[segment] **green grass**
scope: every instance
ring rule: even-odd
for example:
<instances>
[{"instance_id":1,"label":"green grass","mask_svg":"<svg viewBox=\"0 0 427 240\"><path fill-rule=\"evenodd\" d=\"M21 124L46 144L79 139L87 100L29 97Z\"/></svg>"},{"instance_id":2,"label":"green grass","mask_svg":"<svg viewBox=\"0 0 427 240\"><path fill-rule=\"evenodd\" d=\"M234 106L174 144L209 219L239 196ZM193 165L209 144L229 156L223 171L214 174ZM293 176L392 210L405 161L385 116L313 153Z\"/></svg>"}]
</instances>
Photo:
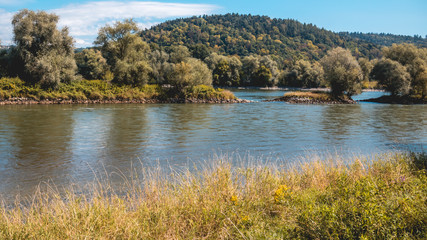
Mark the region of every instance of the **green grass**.
<instances>
[{"instance_id":1,"label":"green grass","mask_svg":"<svg viewBox=\"0 0 427 240\"><path fill-rule=\"evenodd\" d=\"M232 167L231 160L219 160L204 168L191 172L175 173L167 175L158 170L143 169L125 182L127 193L115 194L107 183L96 183L89 194L77 194L70 190L64 195L55 191L39 192L27 203L13 208L0 207L0 239L425 239L427 232L427 196L426 155L406 154L391 154L368 160L354 158L350 165L339 161L314 161L286 168L271 164L249 164L244 167Z\"/></svg>"},{"instance_id":2,"label":"green grass","mask_svg":"<svg viewBox=\"0 0 427 240\"><path fill-rule=\"evenodd\" d=\"M215 89L210 86L198 86L186 89L184 93L177 93L167 88L163 88L158 85L146 85L141 87L123 86L119 86L99 80L83 80L75 81L69 84L61 84L58 89L52 90L44 90L38 85L28 85L23 81L18 78L0 78L0 100L7 100L15 98L24 98L38 101L47 100L73 100L77 101L86 100L116 100L121 101L154 99L163 100L170 98L185 98L210 99L235 99L235 97L231 92L220 89Z\"/></svg>"}]
</instances>

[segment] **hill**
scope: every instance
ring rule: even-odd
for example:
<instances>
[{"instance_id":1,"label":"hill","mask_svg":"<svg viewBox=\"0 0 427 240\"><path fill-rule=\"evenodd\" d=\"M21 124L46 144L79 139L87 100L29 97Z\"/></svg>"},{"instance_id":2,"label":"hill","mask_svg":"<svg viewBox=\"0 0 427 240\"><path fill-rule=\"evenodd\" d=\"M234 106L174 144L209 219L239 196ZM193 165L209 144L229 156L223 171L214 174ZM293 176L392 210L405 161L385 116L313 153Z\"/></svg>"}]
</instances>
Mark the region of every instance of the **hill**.
<instances>
[{"instance_id":1,"label":"hill","mask_svg":"<svg viewBox=\"0 0 427 240\"><path fill-rule=\"evenodd\" d=\"M338 34L342 37L346 37L351 38L356 40L360 40L372 43L379 45L387 46L391 46L393 44L397 44L408 43L413 44L418 47L427 48L427 38L423 38L418 35L412 36L398 35L382 33L376 34L378 33L369 33L351 32L353 33L345 32L341 32Z\"/></svg>"},{"instance_id":2,"label":"hill","mask_svg":"<svg viewBox=\"0 0 427 240\"><path fill-rule=\"evenodd\" d=\"M339 46L352 50L354 54L370 58L375 58L380 56L380 50L381 46L359 39L340 36L339 34L320 28L312 24L304 24L292 19L273 19L266 16L240 15L238 14L228 14L224 15L217 15L186 18L173 20L162 23L142 32L142 38L149 43L154 43L160 46L169 46L175 44L181 44L191 48L193 46L197 44L203 44L225 55L237 55L244 56L252 54L267 55L277 55L284 59L303 58L311 60L318 60L323 57L327 50Z\"/></svg>"},{"instance_id":3,"label":"hill","mask_svg":"<svg viewBox=\"0 0 427 240\"><path fill-rule=\"evenodd\" d=\"M355 56L366 57L370 59L381 57L381 48L395 43L413 43L418 46L427 47L427 39L418 36L414 37L388 34L335 33L312 24L305 24L292 19L278 19L265 16L232 14L226 14L176 19L162 23L142 32L142 38L149 43L161 46L169 46L175 44L185 45L190 48L198 44L202 44L224 55L233 55L246 56L251 54L268 55L274 55L284 60L289 59L301 58L311 60L318 60L326 54L327 50L338 46L350 49Z\"/></svg>"}]
</instances>

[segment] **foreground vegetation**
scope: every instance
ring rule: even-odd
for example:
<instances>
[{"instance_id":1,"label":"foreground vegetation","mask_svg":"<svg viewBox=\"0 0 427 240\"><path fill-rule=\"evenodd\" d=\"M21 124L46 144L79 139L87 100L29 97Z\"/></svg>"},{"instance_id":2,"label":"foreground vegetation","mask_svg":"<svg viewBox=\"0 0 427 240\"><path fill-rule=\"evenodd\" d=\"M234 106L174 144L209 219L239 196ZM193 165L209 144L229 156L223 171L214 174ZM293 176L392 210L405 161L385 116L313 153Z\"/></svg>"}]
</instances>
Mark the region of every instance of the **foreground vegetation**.
<instances>
[{"instance_id":1,"label":"foreground vegetation","mask_svg":"<svg viewBox=\"0 0 427 240\"><path fill-rule=\"evenodd\" d=\"M140 101L162 102L163 101L169 102L173 99L183 101L187 99L207 100L212 102L230 100L236 100L234 94L227 90L220 89L216 89L210 86L202 85L194 86L187 88L183 91L177 91L173 88L163 87L159 85L145 85L141 87L134 87L127 85L120 86L108 83L101 80L86 80L74 81L69 84L61 84L57 89L43 89L39 84L31 85L27 84L18 78L2 78L0 81L0 102L3 101L23 102L24 103L33 101L38 102L45 102L52 101L56 102L67 101L75 102L94 101L110 101L117 102Z\"/></svg>"},{"instance_id":2,"label":"foreground vegetation","mask_svg":"<svg viewBox=\"0 0 427 240\"><path fill-rule=\"evenodd\" d=\"M229 159L217 161L210 166L195 172L174 173L167 176L159 170L146 170L138 171L124 183L127 192L119 194L113 191L108 184L98 182L89 195L76 194L70 188L64 196L53 190L38 193L26 203L19 203L10 208L3 206L0 210L0 239L189 239L379 239L425 239L427 232L427 172L427 156L423 154L391 154L368 160L356 158L349 165L339 161L312 161L289 168L284 168L274 165L251 163L241 167L232 167Z\"/></svg>"}]
</instances>

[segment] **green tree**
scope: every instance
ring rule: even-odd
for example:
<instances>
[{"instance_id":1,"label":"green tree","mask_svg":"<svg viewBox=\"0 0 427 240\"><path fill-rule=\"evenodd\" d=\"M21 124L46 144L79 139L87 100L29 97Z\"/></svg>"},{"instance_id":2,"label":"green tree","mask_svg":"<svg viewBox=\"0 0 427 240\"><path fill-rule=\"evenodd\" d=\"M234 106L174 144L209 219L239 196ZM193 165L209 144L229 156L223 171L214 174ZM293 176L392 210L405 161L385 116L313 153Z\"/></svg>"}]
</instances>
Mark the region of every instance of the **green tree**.
<instances>
[{"instance_id":1,"label":"green tree","mask_svg":"<svg viewBox=\"0 0 427 240\"><path fill-rule=\"evenodd\" d=\"M411 67L412 73L413 74L412 87L415 93L420 94L423 99L427 94L427 61L424 60L420 58L417 58Z\"/></svg>"},{"instance_id":2,"label":"green tree","mask_svg":"<svg viewBox=\"0 0 427 240\"><path fill-rule=\"evenodd\" d=\"M170 62L173 63L178 63L186 61L186 59L190 57L191 56L190 52L187 47L180 45L174 45L169 48Z\"/></svg>"},{"instance_id":3,"label":"green tree","mask_svg":"<svg viewBox=\"0 0 427 240\"><path fill-rule=\"evenodd\" d=\"M285 71L280 75L279 79L280 85L284 86L295 87L318 87L323 85L323 69L321 65L317 62L311 64L310 62L301 59L297 61L293 64Z\"/></svg>"},{"instance_id":4,"label":"green tree","mask_svg":"<svg viewBox=\"0 0 427 240\"><path fill-rule=\"evenodd\" d=\"M11 56L10 52L4 49L0 49L0 78L9 76L10 74L9 67L10 69L10 64ZM0 43L1 45L1 41Z\"/></svg>"},{"instance_id":5,"label":"green tree","mask_svg":"<svg viewBox=\"0 0 427 240\"><path fill-rule=\"evenodd\" d=\"M219 86L238 86L240 83L240 71L242 64L238 58L234 56L229 57L220 55L213 53L209 56L205 60L209 68L213 70L213 84Z\"/></svg>"},{"instance_id":6,"label":"green tree","mask_svg":"<svg viewBox=\"0 0 427 240\"><path fill-rule=\"evenodd\" d=\"M395 61L399 62L401 65L406 66L413 63L414 61L418 56L418 49L412 44L394 44L390 47L384 47L382 50L384 57Z\"/></svg>"},{"instance_id":7,"label":"green tree","mask_svg":"<svg viewBox=\"0 0 427 240\"><path fill-rule=\"evenodd\" d=\"M91 49L86 49L81 52L76 53L75 57L78 68L78 72L86 79L91 79L89 80L98 79L103 79L108 70L108 65L106 59L102 55L102 54L99 50Z\"/></svg>"},{"instance_id":8,"label":"green tree","mask_svg":"<svg viewBox=\"0 0 427 240\"><path fill-rule=\"evenodd\" d=\"M263 87L268 86L272 86L272 82L269 80L273 77L272 76L270 69L263 65L261 65L255 72L253 76L253 80L252 82L254 86Z\"/></svg>"},{"instance_id":9,"label":"green tree","mask_svg":"<svg viewBox=\"0 0 427 240\"><path fill-rule=\"evenodd\" d=\"M259 57L254 55L249 55L251 56L247 56L242 59L242 70L241 68L242 76L242 81L243 85L245 85L249 86L252 84L252 80L255 73L259 67L260 63L259 62Z\"/></svg>"},{"instance_id":10,"label":"green tree","mask_svg":"<svg viewBox=\"0 0 427 240\"><path fill-rule=\"evenodd\" d=\"M266 86L276 86L278 81L278 79L277 78L280 73L277 62L270 56L266 55L268 56L262 56L260 59L260 65L263 66L264 66L270 71L271 75Z\"/></svg>"},{"instance_id":11,"label":"green tree","mask_svg":"<svg viewBox=\"0 0 427 240\"><path fill-rule=\"evenodd\" d=\"M370 81L370 73L372 70L374 66L374 64L366 58L360 58L359 57L358 62L361 68L363 75L363 81Z\"/></svg>"},{"instance_id":12,"label":"green tree","mask_svg":"<svg viewBox=\"0 0 427 240\"><path fill-rule=\"evenodd\" d=\"M173 66L173 64L168 62L169 60L169 54L163 51L159 50L156 50L151 52L150 57L150 63L152 70L152 74L151 72L153 84L154 83L158 84L162 84L166 83L168 76L172 70Z\"/></svg>"},{"instance_id":13,"label":"green tree","mask_svg":"<svg viewBox=\"0 0 427 240\"><path fill-rule=\"evenodd\" d=\"M414 80L414 82L413 86L415 90L415 92L421 94L422 99L424 99L427 95L427 68L425 65L422 71L421 69Z\"/></svg>"},{"instance_id":14,"label":"green tree","mask_svg":"<svg viewBox=\"0 0 427 240\"><path fill-rule=\"evenodd\" d=\"M197 59L193 58L189 58L185 60L187 61L183 61L174 65L173 69L169 77L168 82L173 87L178 91L182 92L185 88L200 85L212 85L212 73L205 63Z\"/></svg>"},{"instance_id":15,"label":"green tree","mask_svg":"<svg viewBox=\"0 0 427 240\"><path fill-rule=\"evenodd\" d=\"M214 70L213 71L213 84L219 86L230 86L232 85L231 76L231 69L227 61L225 60L221 60L216 66Z\"/></svg>"},{"instance_id":16,"label":"green tree","mask_svg":"<svg viewBox=\"0 0 427 240\"><path fill-rule=\"evenodd\" d=\"M257 86L263 87L268 86L273 86L277 85L278 77L280 73L278 69L277 64L270 56L263 56L263 57L256 55L251 55L242 59L242 81L244 85ZM268 80L264 79L269 76Z\"/></svg>"},{"instance_id":17,"label":"green tree","mask_svg":"<svg viewBox=\"0 0 427 240\"><path fill-rule=\"evenodd\" d=\"M371 73L371 77L376 80L389 92L394 96L399 94L404 95L409 93L410 87L410 77L405 67L398 62L390 59L383 59L378 62L374 67Z\"/></svg>"},{"instance_id":18,"label":"green tree","mask_svg":"<svg viewBox=\"0 0 427 240\"><path fill-rule=\"evenodd\" d=\"M116 22L113 26L107 25L100 29L95 44L101 47L101 50L108 63L113 71L114 77L114 82L120 84L139 85L143 85L147 83L149 79L152 70L148 61L150 50L150 46L139 37L139 30L136 23L132 19L128 19L122 22Z\"/></svg>"},{"instance_id":19,"label":"green tree","mask_svg":"<svg viewBox=\"0 0 427 240\"><path fill-rule=\"evenodd\" d=\"M361 92L361 81L363 77L362 71L356 59L352 56L350 51L342 48L340 46L329 51L326 56L321 59L321 63L323 67L325 80L328 82L331 88L331 93L335 96L342 96L345 92L349 97L355 94Z\"/></svg>"},{"instance_id":20,"label":"green tree","mask_svg":"<svg viewBox=\"0 0 427 240\"><path fill-rule=\"evenodd\" d=\"M199 59L203 61L206 58L211 54L211 51L206 45L202 44L196 44L191 47L192 56L195 58Z\"/></svg>"},{"instance_id":21,"label":"green tree","mask_svg":"<svg viewBox=\"0 0 427 240\"><path fill-rule=\"evenodd\" d=\"M411 88L412 93L419 94L423 97L427 95L426 88L425 72L427 68L427 48L418 48L412 44L394 44L390 47L383 47L383 53L384 57L398 62L405 67L408 73L410 74Z\"/></svg>"},{"instance_id":22,"label":"green tree","mask_svg":"<svg viewBox=\"0 0 427 240\"><path fill-rule=\"evenodd\" d=\"M12 22L17 54L21 61L24 68L24 72L20 73L20 77L25 80L32 83L39 83L45 88L56 88L60 82L71 82L75 76L76 66L74 58L73 38L69 36L68 28L57 30L57 25L59 18L57 15L47 13L43 11L36 12L26 9L20 11L14 15Z\"/></svg>"}]
</instances>

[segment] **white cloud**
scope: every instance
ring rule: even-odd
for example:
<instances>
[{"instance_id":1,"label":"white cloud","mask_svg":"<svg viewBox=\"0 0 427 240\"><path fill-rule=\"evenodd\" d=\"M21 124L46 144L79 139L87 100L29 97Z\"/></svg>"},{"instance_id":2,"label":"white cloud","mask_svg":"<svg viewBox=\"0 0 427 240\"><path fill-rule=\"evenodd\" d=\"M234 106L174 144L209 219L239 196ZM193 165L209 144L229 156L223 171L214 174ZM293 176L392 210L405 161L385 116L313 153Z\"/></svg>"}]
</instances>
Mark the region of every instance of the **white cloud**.
<instances>
[{"instance_id":1,"label":"white cloud","mask_svg":"<svg viewBox=\"0 0 427 240\"><path fill-rule=\"evenodd\" d=\"M10 13L4 10L5 9L0 9L0 27L1 31L0 32L0 36L1 44L4 45L10 45L12 42L12 27L11 22L13 17L13 13Z\"/></svg>"},{"instance_id":2,"label":"white cloud","mask_svg":"<svg viewBox=\"0 0 427 240\"><path fill-rule=\"evenodd\" d=\"M148 28L158 23L160 19L165 19L175 17L183 17L197 15L209 14L219 8L215 5L201 4L164 3L158 2L148 2L136 1L128 2L106 1L100 2L90 2L82 4L72 4L60 9L54 9L49 11L60 15L60 26L68 26L70 29L70 34L74 37L81 37L96 36L99 28L108 23L110 24L118 20L122 20L128 18L132 18L139 22L139 27Z\"/></svg>"},{"instance_id":3,"label":"white cloud","mask_svg":"<svg viewBox=\"0 0 427 240\"><path fill-rule=\"evenodd\" d=\"M88 42L87 42L83 39L78 38L74 38L76 44L82 45L89 44Z\"/></svg>"},{"instance_id":4,"label":"white cloud","mask_svg":"<svg viewBox=\"0 0 427 240\"><path fill-rule=\"evenodd\" d=\"M70 31L70 35L76 38L76 47L90 46L92 41L96 38L99 28L105 26L106 22L110 24L116 21L128 18L132 18L139 22L139 26L143 28L148 28L160 22L165 19L177 17L184 17L198 15L209 14L220 8L218 6L207 4L194 4L172 3L155 2L133 1L129 2L109 1L102 1L98 2L90 2L79 4L73 4L57 9L47 10L60 16L59 27L68 26ZM14 13L7 12L4 10L0 9L0 27L2 30L0 33L0 38L5 43L11 42L12 34L11 19ZM4 2L12 2L7 0L0 0Z\"/></svg>"}]
</instances>

